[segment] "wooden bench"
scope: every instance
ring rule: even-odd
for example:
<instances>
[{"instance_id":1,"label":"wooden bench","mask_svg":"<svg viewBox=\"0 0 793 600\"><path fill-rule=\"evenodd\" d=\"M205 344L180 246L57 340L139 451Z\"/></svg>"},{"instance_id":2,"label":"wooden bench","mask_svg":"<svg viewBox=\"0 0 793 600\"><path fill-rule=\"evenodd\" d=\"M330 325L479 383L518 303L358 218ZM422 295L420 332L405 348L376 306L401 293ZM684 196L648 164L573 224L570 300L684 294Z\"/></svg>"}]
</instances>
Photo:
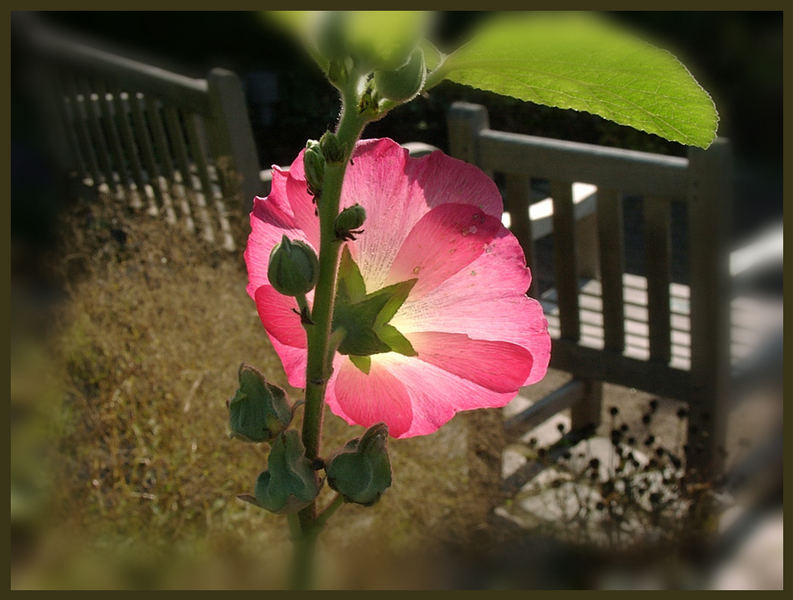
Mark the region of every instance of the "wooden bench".
<instances>
[{"instance_id":1,"label":"wooden bench","mask_svg":"<svg viewBox=\"0 0 793 600\"><path fill-rule=\"evenodd\" d=\"M732 368L741 356L741 342L736 337L744 304L731 300L730 276L743 269L740 257L729 253L731 156L728 141L719 138L708 150L690 149L686 158L617 149L492 130L484 106L456 102L447 114L451 154L480 167L502 182L507 224L520 241L534 275L531 294L542 301L552 337L551 367L573 374L572 381L508 420L505 425L507 436L516 436L561 411L570 408L572 428L579 432L600 424L604 381L683 401L689 405L689 423L699 424L688 436L687 468L705 478L719 469L729 409ZM626 272L622 197L628 193L641 199L644 265L642 274ZM537 242L550 234L553 242L551 288L541 289L537 281L544 275L537 262ZM670 266L673 239L682 241L687 258L687 284L672 280ZM544 199L531 189L533 177L543 180L551 194ZM682 216L682 233L671 231Z\"/></svg>"},{"instance_id":2,"label":"wooden bench","mask_svg":"<svg viewBox=\"0 0 793 600\"><path fill-rule=\"evenodd\" d=\"M170 222L181 222L207 239L233 250L226 204L262 193L265 189L240 81L235 73L222 69L212 69L205 79L194 79L89 46L21 15L13 23L20 28L41 107L52 135L50 141L60 167L81 184L127 200L133 207L146 209L153 214L161 214Z\"/></svg>"}]
</instances>

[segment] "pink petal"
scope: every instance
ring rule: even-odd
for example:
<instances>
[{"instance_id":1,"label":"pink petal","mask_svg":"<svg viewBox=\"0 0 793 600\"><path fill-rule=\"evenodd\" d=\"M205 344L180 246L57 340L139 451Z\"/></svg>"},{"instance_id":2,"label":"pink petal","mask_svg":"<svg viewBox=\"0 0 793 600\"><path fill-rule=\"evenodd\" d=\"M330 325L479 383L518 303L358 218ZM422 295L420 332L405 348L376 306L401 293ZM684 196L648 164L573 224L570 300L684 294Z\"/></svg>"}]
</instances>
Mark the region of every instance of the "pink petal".
<instances>
[{"instance_id":1,"label":"pink petal","mask_svg":"<svg viewBox=\"0 0 793 600\"><path fill-rule=\"evenodd\" d=\"M315 249L319 248L320 238L319 218L315 213L317 207L314 201L314 197L308 193L305 180L292 177L291 170L285 186L291 210L294 216L294 221L297 227L303 231L306 239Z\"/></svg>"},{"instance_id":2,"label":"pink petal","mask_svg":"<svg viewBox=\"0 0 793 600\"><path fill-rule=\"evenodd\" d=\"M283 365L290 386L301 389L305 388L306 378L307 353L306 348L300 348L281 343L275 336L267 332L269 338Z\"/></svg>"},{"instance_id":3,"label":"pink petal","mask_svg":"<svg viewBox=\"0 0 793 600\"><path fill-rule=\"evenodd\" d=\"M452 418L459 411L472 409L500 407L504 406L516 396L517 391L499 392L479 385L467 379L416 358L390 353L380 359L383 365L402 384L409 394L413 415L410 426L404 433L393 436L403 438L433 433Z\"/></svg>"},{"instance_id":4,"label":"pink petal","mask_svg":"<svg viewBox=\"0 0 793 600\"><path fill-rule=\"evenodd\" d=\"M358 144L351 163L347 168L341 196L342 208L358 203L366 209L366 221L363 227L364 233L357 237L357 241L349 244L350 250L360 269L368 290L375 290L383 287L383 282L399 247L413 225L428 209L421 199L411 192L411 184L404 172L409 152L391 140L366 140Z\"/></svg>"},{"instance_id":5,"label":"pink petal","mask_svg":"<svg viewBox=\"0 0 793 600\"><path fill-rule=\"evenodd\" d=\"M495 183L479 169L465 162L437 151L418 159L413 159L408 162L406 173L407 177L416 181L418 188L416 192L424 197L424 202L430 209L445 203L471 204L479 208L484 212L500 220L503 212L503 204L501 196Z\"/></svg>"},{"instance_id":6,"label":"pink petal","mask_svg":"<svg viewBox=\"0 0 793 600\"><path fill-rule=\"evenodd\" d=\"M463 333L474 339L509 342L521 346L531 353L533 360L532 369L523 385L528 385L541 379L545 374L550 356L550 339L545 318L538 302L524 295L531 279L518 240L504 228L479 257L464 269L457 272L424 296L417 298L412 294L390 322L404 334L427 331Z\"/></svg>"},{"instance_id":7,"label":"pink petal","mask_svg":"<svg viewBox=\"0 0 793 600\"><path fill-rule=\"evenodd\" d=\"M370 373L365 374L352 364L348 358L343 358L336 370L337 374L332 382L332 393L327 393L327 401L334 413L342 417L349 423L368 427L379 422L386 422L390 435L398 438L407 431L411 424L412 418L411 401L405 388L399 380L375 360L372 361Z\"/></svg>"},{"instance_id":8,"label":"pink petal","mask_svg":"<svg viewBox=\"0 0 793 600\"><path fill-rule=\"evenodd\" d=\"M407 151L391 139L362 140L356 147L352 163L348 167L342 192L341 203L342 208L359 202L367 210L367 217L363 232L354 243L349 244L352 255L360 267L368 290L382 288L396 255L416 223L431 209L446 203L469 204L500 220L502 211L501 197L495 184L477 168L439 152L417 159L409 158Z\"/></svg>"},{"instance_id":9,"label":"pink petal","mask_svg":"<svg viewBox=\"0 0 793 600\"><path fill-rule=\"evenodd\" d=\"M297 302L293 297L282 295L269 285L262 285L255 291L255 301L260 318L267 332L283 344L302 349L307 349L306 333L301 324L300 316L293 311L298 309Z\"/></svg>"},{"instance_id":10,"label":"pink petal","mask_svg":"<svg viewBox=\"0 0 793 600\"><path fill-rule=\"evenodd\" d=\"M412 229L399 250L386 280L386 285L417 277L418 281L411 293L411 298L419 298L471 263L483 253L486 247L503 227L498 219L488 215L472 205L456 204L443 204L433 209L421 218Z\"/></svg>"},{"instance_id":11,"label":"pink petal","mask_svg":"<svg viewBox=\"0 0 793 600\"><path fill-rule=\"evenodd\" d=\"M416 332L406 336L418 354L418 360L431 364L483 387L499 392L516 392L527 378L531 370L533 358L529 351L519 346L508 342L475 340L464 334L433 332Z\"/></svg>"},{"instance_id":12,"label":"pink petal","mask_svg":"<svg viewBox=\"0 0 793 600\"><path fill-rule=\"evenodd\" d=\"M305 181L305 176L303 164L303 160L305 152L305 146L299 152L297 156L291 164L288 169L288 171L292 177L300 180Z\"/></svg>"},{"instance_id":13,"label":"pink petal","mask_svg":"<svg viewBox=\"0 0 793 600\"><path fill-rule=\"evenodd\" d=\"M264 285L269 285L267 270L270 253L274 245L281 241L283 234L293 240L300 240L313 245L307 238L304 232L295 223L294 217L280 207L279 196L272 194L266 198L254 197L254 207L250 217L251 230L244 256L247 267L249 282L246 289L249 295L253 298L258 288Z\"/></svg>"}]
</instances>

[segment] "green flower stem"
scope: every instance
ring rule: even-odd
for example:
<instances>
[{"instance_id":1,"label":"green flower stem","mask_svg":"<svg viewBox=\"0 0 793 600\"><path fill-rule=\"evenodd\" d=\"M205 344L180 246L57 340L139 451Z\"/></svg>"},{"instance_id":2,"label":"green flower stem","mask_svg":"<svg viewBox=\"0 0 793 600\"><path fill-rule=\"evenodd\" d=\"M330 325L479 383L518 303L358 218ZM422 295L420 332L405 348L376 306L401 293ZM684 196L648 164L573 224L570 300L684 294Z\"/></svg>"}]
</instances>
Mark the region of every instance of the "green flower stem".
<instances>
[{"instance_id":1,"label":"green flower stem","mask_svg":"<svg viewBox=\"0 0 793 600\"><path fill-rule=\"evenodd\" d=\"M334 498L330 501L323 511L318 515L315 523L318 527L322 527L325 523L336 511L344 502L344 497L340 494L336 494Z\"/></svg>"},{"instance_id":2,"label":"green flower stem","mask_svg":"<svg viewBox=\"0 0 793 600\"><path fill-rule=\"evenodd\" d=\"M310 589L312 585L312 574L313 558L317 535L319 530L314 528L304 529L300 524L298 515L288 515L292 535L293 551L292 569L290 575L292 589Z\"/></svg>"},{"instance_id":3,"label":"green flower stem","mask_svg":"<svg viewBox=\"0 0 793 600\"><path fill-rule=\"evenodd\" d=\"M303 423L302 436L307 458L312 459L318 457L324 396L328 377L326 366L328 358L340 247L341 243L336 237L334 223L339 211L340 196L344 177L351 152L366 122L357 112L357 94L354 89L345 94L341 120L337 132L339 139L348 149L347 154L342 162L326 164L322 195L317 200L320 224L319 274L311 317L314 325L308 333L308 350L306 384L306 404Z\"/></svg>"},{"instance_id":4,"label":"green flower stem","mask_svg":"<svg viewBox=\"0 0 793 600\"><path fill-rule=\"evenodd\" d=\"M342 91L342 113L336 133L339 140L347 150L343 161L326 163L321 196L317 200L320 224L319 271L311 315L313 325L307 328L307 358L305 402L302 432L302 439L308 459L313 460L319 456L321 431L323 416L324 398L332 360L331 352L335 352L338 342L331 343L331 332L339 257L341 242L337 239L334 223L339 211L341 190L347 165L353 149L368 119L358 113L358 79L353 76ZM292 579L293 588L311 588L311 577L316 539L327 518L337 509L341 502L335 499L321 515L317 514L317 499L313 503L299 512L296 521L298 535L294 540L294 549Z\"/></svg>"}]
</instances>

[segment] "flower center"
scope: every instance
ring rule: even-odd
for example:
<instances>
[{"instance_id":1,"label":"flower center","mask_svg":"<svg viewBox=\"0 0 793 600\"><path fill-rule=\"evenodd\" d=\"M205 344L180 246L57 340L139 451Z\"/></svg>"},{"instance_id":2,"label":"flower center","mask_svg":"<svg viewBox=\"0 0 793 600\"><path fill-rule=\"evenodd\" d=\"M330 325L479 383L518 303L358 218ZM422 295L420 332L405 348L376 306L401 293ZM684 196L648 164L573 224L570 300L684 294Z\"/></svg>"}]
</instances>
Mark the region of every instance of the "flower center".
<instances>
[{"instance_id":1,"label":"flower center","mask_svg":"<svg viewBox=\"0 0 793 600\"><path fill-rule=\"evenodd\" d=\"M394 351L409 356L417 355L409 341L389 322L404 302L418 279L411 279L385 287L370 293L366 293L365 284L358 267L351 257L348 247L345 244L340 261L337 293L332 324L333 330L344 329L345 334L338 350L342 354L349 355L351 360L359 369L368 374L371 361L368 357L374 354Z\"/></svg>"}]
</instances>

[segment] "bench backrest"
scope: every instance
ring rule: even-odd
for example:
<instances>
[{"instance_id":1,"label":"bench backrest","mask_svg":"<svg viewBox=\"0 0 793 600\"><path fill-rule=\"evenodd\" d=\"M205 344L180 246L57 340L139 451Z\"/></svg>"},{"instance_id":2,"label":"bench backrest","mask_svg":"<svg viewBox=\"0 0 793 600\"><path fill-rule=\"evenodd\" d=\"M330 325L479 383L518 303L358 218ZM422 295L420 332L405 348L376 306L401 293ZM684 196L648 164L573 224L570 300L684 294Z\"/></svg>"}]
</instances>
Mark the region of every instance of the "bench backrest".
<instances>
[{"instance_id":1,"label":"bench backrest","mask_svg":"<svg viewBox=\"0 0 793 600\"><path fill-rule=\"evenodd\" d=\"M224 245L232 244L223 201L252 197L262 192L259 163L240 81L235 73L222 69L212 69L206 79L194 79L85 45L36 24L27 33L32 61L48 104L46 110L57 129L53 137L62 164L88 185L107 186L111 192L122 194L126 189L132 201L198 230L208 239L222 237Z\"/></svg>"},{"instance_id":2,"label":"bench backrest","mask_svg":"<svg viewBox=\"0 0 793 600\"><path fill-rule=\"evenodd\" d=\"M720 138L706 151L691 149L685 158L611 148L491 130L485 107L466 103L455 103L447 116L451 153L491 173L503 174L505 210L510 212L511 228L523 246L529 266L533 268L535 239L528 207L531 177L548 180L552 199L553 271L559 325L553 341L551 365L585 379L602 380L688 401L694 411L715 415L716 404L724 395L729 366L729 276L727 244L730 205L730 152L728 143ZM573 197L574 181L597 185L596 200L597 257L602 303L602 347L583 342L578 259L576 213ZM646 285L644 290L649 351L643 359L633 357L626 347L626 310L634 309L626 296L622 194L642 196ZM683 203L687 224L684 232L688 255L690 362L685 368L675 364L673 353L674 293L683 286L672 283L670 275L670 207L675 203Z\"/></svg>"}]
</instances>

